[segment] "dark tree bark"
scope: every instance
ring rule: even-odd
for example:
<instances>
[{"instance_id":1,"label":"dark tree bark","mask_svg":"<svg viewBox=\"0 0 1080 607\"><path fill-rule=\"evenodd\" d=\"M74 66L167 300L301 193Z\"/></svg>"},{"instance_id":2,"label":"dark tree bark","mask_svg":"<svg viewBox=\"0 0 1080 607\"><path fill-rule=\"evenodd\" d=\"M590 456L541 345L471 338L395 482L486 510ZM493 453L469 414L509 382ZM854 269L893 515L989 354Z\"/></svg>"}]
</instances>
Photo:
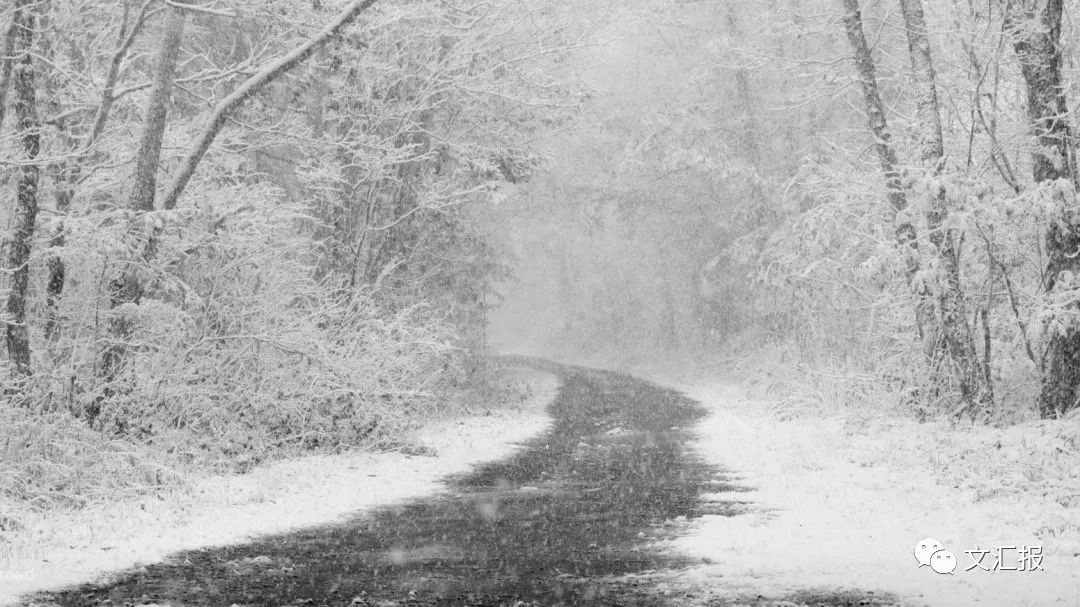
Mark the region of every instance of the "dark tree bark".
<instances>
[{"instance_id":1,"label":"dark tree bark","mask_svg":"<svg viewBox=\"0 0 1080 607\"><path fill-rule=\"evenodd\" d=\"M15 46L16 39L19 34L17 27L17 23L14 18L4 36L3 47L3 56L0 60L0 127L2 127L6 115L7 99L8 92L11 87L11 80L14 62Z\"/></svg>"},{"instance_id":2,"label":"dark tree bark","mask_svg":"<svg viewBox=\"0 0 1080 607\"><path fill-rule=\"evenodd\" d=\"M1037 145L1032 154L1034 182L1066 180L1075 188L1077 175L1066 97L1061 77L1062 51L1060 40L1063 12L1063 0L1019 0L1006 3L1006 22L1027 88L1028 113ZM1043 375L1038 407L1043 418L1056 417L1076 407L1080 398L1080 331L1074 322L1066 321L1064 331L1047 336L1046 351L1042 361ZM1049 292L1054 290L1063 271L1080 276L1080 229L1073 218L1080 210L1058 194L1058 220L1050 222L1045 233L1047 260L1045 289ZM1080 308L1075 301L1068 308L1072 316L1080 312Z\"/></svg>"},{"instance_id":3,"label":"dark tree bark","mask_svg":"<svg viewBox=\"0 0 1080 607\"><path fill-rule=\"evenodd\" d=\"M6 307L9 318L6 323L6 344L10 361L18 375L27 376L32 373L29 334L26 322L26 302L29 279L29 262L31 245L38 208L37 195L40 169L35 162L41 149L36 97L36 77L32 51L36 26L36 0L16 0L14 10L14 37L13 54L17 56L13 67L14 111L16 119L16 128L24 155L19 171L12 230L6 244L7 253L6 269L13 274Z\"/></svg>"},{"instance_id":4,"label":"dark tree bark","mask_svg":"<svg viewBox=\"0 0 1080 607\"><path fill-rule=\"evenodd\" d=\"M169 12L165 33L155 61L153 86L143 122L143 128L136 154L136 166L128 202L129 208L139 211L153 211L157 172L160 159L162 140L166 124L186 16L181 9L173 8Z\"/></svg>"},{"instance_id":5,"label":"dark tree bark","mask_svg":"<svg viewBox=\"0 0 1080 607\"><path fill-rule=\"evenodd\" d=\"M877 81L875 65L866 39L858 0L841 0L843 11L843 20L847 37L853 52L853 58L863 94L869 129L874 139L874 147L884 177L888 203L895 217L895 236L905 262L907 278L910 285L919 269L919 255L916 228L907 212L908 202L902 183L896 153L891 141L891 135ZM920 300L916 305L916 320L927 355L932 355L935 345L938 341L932 308L920 292Z\"/></svg>"},{"instance_id":6,"label":"dark tree bark","mask_svg":"<svg viewBox=\"0 0 1080 607\"><path fill-rule=\"evenodd\" d=\"M953 364L965 408L973 415L986 409L992 401L992 389L979 367L973 334L967 319L966 306L960 275L960 235L945 225L949 212L944 188L929 192L928 237L938 251L941 280L933 282L939 285L936 297L938 318L937 323L941 330L942 344ZM914 93L917 103L917 138L923 169L931 174L938 174L943 168L944 146L936 86L936 77L923 8L922 0L899 0L904 19L914 77Z\"/></svg>"},{"instance_id":7,"label":"dark tree bark","mask_svg":"<svg viewBox=\"0 0 1080 607\"><path fill-rule=\"evenodd\" d=\"M1033 152L1033 178L1037 182L1060 179L1076 180L1075 157L1070 147L1071 131L1068 119L1068 108L1061 77L1062 51L1060 40L1063 12L1063 0L1019 0L1009 3L1006 15L1006 26L1013 36L1013 46L1018 58L1027 89L1028 112L1039 148Z\"/></svg>"},{"instance_id":8,"label":"dark tree bark","mask_svg":"<svg viewBox=\"0 0 1080 607\"><path fill-rule=\"evenodd\" d=\"M896 153L891 141L891 135L877 81L875 65L865 35L858 0L842 0L844 12L843 20L847 36L853 52L853 57L863 95L868 122L868 127L874 138L874 148L884 175L887 189L887 200L895 213L900 214L907 209L907 199L901 184L901 180ZM901 218L896 227L896 234L901 243L914 247L916 233L914 226L909 220Z\"/></svg>"}]
</instances>

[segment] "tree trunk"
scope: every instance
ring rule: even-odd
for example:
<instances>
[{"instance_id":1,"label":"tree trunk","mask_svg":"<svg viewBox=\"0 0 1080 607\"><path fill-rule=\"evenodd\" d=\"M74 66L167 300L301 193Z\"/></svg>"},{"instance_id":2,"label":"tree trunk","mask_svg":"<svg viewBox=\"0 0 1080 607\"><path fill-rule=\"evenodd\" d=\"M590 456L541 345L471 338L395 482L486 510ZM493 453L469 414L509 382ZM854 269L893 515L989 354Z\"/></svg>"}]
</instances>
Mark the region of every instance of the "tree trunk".
<instances>
[{"instance_id":1,"label":"tree trunk","mask_svg":"<svg viewBox=\"0 0 1080 607\"><path fill-rule=\"evenodd\" d=\"M8 92L10 88L13 68L15 51L15 45L16 39L19 35L17 28L17 21L13 16L13 20L5 34L3 45L3 56L0 60L0 127L2 127L6 112Z\"/></svg>"},{"instance_id":2,"label":"tree trunk","mask_svg":"<svg viewBox=\"0 0 1080 607\"><path fill-rule=\"evenodd\" d=\"M185 16L182 10L174 7L169 11L165 34L157 53L154 71L154 81L143 123L143 128L136 154L136 166L128 203L130 208L141 213L153 211L156 186L156 178L175 74L184 28ZM126 342L132 331L133 321L128 312L116 310L126 303L138 303L144 293L144 286L135 265L153 255L155 236L140 237L140 250L127 267L117 272L110 282L110 300L112 341L103 353L101 372L106 382L113 382L119 373ZM87 412L91 421L97 416L96 405ZM131 229L138 230L145 224L137 220Z\"/></svg>"},{"instance_id":3,"label":"tree trunk","mask_svg":"<svg viewBox=\"0 0 1080 607\"><path fill-rule=\"evenodd\" d=\"M17 133L25 156L19 174L12 229L6 244L7 254L6 269L13 274L6 309L9 317L6 324L6 344L10 360L16 373L22 377L32 374L29 334L26 322L26 302L29 279L29 262L32 240L38 208L37 199L39 168L35 162L40 150L40 137L36 103L36 79L32 50L36 25L36 0L16 0L14 10L14 54L18 57L13 67L14 108Z\"/></svg>"},{"instance_id":4,"label":"tree trunk","mask_svg":"<svg viewBox=\"0 0 1080 607\"><path fill-rule=\"evenodd\" d=\"M874 148L884 175L887 189L887 199L892 209L898 216L896 233L899 241L906 246L914 247L916 234L914 226L908 219L899 216L907 209L907 200L902 186L896 153L891 143L891 137L884 107L879 91L873 59L865 36L858 0L842 0L844 11L843 19L847 36L854 54L854 60L864 98L869 128L874 137Z\"/></svg>"},{"instance_id":5,"label":"tree trunk","mask_svg":"<svg viewBox=\"0 0 1080 607\"><path fill-rule=\"evenodd\" d=\"M165 35L159 48L155 64L153 87L143 123L143 128L136 154L136 166L128 204L129 208L140 211L153 211L156 186L156 178L160 157L163 135L166 125L168 112L184 26L185 18L182 9L174 8L169 11Z\"/></svg>"},{"instance_id":6,"label":"tree trunk","mask_svg":"<svg viewBox=\"0 0 1080 607\"><path fill-rule=\"evenodd\" d=\"M1027 88L1027 103L1029 115L1039 148L1033 152L1033 178L1037 182L1060 179L1075 180L1075 158L1070 148L1070 130L1067 103L1061 77L1062 52L1060 40L1063 11L1063 0L1023 0L1012 4L1020 8L1020 15L1011 12L1006 15L1006 27L1012 33L1014 49L1018 57Z\"/></svg>"},{"instance_id":7,"label":"tree trunk","mask_svg":"<svg viewBox=\"0 0 1080 607\"><path fill-rule=\"evenodd\" d=\"M935 191L929 191L928 235L939 254L940 280L930 282L936 285L938 310L937 323L941 330L942 343L954 366L964 406L972 415L985 410L992 401L992 388L980 372L973 335L967 319L966 306L961 282L959 254L960 235L946 225L948 210L944 187L934 187ZM899 0L904 19L913 72L917 105L917 139L923 168L931 176L941 172L944 153L944 147L932 54L921 0Z\"/></svg>"},{"instance_id":8,"label":"tree trunk","mask_svg":"<svg viewBox=\"0 0 1080 607\"><path fill-rule=\"evenodd\" d=\"M1006 7L1006 27L1010 31L1027 89L1028 111L1037 145L1032 154L1034 182L1065 180L1075 190L1077 174L1075 157L1072 148L1067 103L1061 77L1062 51L1060 40L1064 0L1021 0ZM1080 399L1080 331L1073 320L1065 318L1063 331L1048 334L1038 409L1044 418L1056 417L1075 407ZM1062 273L1067 271L1080 276L1080 256L1075 255L1080 246L1080 230L1072 218L1079 210L1059 192L1055 196L1057 204L1057 221L1051 221L1045 232L1047 261L1045 290L1053 292ZM1074 302L1068 306L1069 316L1076 316L1080 307Z\"/></svg>"},{"instance_id":9,"label":"tree trunk","mask_svg":"<svg viewBox=\"0 0 1080 607\"><path fill-rule=\"evenodd\" d=\"M908 203L902 184L895 150L892 145L888 122L878 86L875 66L865 35L858 0L841 0L843 9L843 20L863 94L869 128L874 138L874 148L884 176L887 193L887 199L895 218L895 236L905 263L908 282L911 286L919 267L919 256L916 229L907 211ZM932 354L934 346L937 342L937 328L933 320L933 312L927 300L919 292L920 300L916 305L916 321L928 355Z\"/></svg>"}]
</instances>

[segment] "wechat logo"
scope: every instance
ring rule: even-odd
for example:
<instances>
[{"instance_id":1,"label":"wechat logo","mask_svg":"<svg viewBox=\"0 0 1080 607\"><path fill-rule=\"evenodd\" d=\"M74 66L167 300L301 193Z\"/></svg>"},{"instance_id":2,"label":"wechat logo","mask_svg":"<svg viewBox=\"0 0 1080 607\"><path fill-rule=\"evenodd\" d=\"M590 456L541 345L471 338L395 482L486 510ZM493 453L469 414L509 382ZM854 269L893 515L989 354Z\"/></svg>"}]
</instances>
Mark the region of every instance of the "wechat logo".
<instances>
[{"instance_id":1,"label":"wechat logo","mask_svg":"<svg viewBox=\"0 0 1080 607\"><path fill-rule=\"evenodd\" d=\"M928 566L934 571L940 574L952 574L956 566L956 559L954 554L946 550L941 542L933 538L926 538L916 543L913 553L920 567L924 566Z\"/></svg>"}]
</instances>

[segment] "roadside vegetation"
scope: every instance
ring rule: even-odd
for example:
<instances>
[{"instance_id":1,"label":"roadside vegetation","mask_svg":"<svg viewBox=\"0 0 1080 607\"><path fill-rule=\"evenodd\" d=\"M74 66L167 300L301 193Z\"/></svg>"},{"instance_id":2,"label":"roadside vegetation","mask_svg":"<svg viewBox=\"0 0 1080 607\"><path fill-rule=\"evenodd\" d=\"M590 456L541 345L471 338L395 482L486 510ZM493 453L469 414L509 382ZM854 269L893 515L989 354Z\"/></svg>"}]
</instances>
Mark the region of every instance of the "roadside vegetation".
<instances>
[{"instance_id":1,"label":"roadside vegetation","mask_svg":"<svg viewBox=\"0 0 1080 607\"><path fill-rule=\"evenodd\" d=\"M249 542L262 536L339 523L368 510L445 491L444 477L467 472L470 467L509 456L547 428L552 420L545 411L561 384L555 375L521 367L501 366L491 370L488 381L458 392L431 417L400 431L397 444L379 449L359 448L337 453L311 451L265 462L246 471L233 473L186 467L175 486L151 488L144 479L132 478L127 482L141 490L122 492L105 485L109 478L92 479L79 507L24 508L0 532L0 605L16 602L21 594L90 582L107 582L126 571L136 570L182 551ZM151 451L146 459L161 458ZM94 469L81 462L83 471Z\"/></svg>"},{"instance_id":2,"label":"roadside vegetation","mask_svg":"<svg viewBox=\"0 0 1080 607\"><path fill-rule=\"evenodd\" d=\"M499 301L492 284L508 276L509 259L493 238L485 213L530 178L542 159L536 140L566 125L586 89L560 62L585 42L589 30L552 3L512 6L489 2L431 3L348 1L60 2L19 0L0 9L0 133L3 236L0 393L0 547L50 512L73 512L117 501L190 492L193 475L241 473L276 460L362 449L408 451L411 432L446 415L469 413L464 401L516 398L484 387L502 384L506 372L486 359L487 311Z\"/></svg>"}]
</instances>

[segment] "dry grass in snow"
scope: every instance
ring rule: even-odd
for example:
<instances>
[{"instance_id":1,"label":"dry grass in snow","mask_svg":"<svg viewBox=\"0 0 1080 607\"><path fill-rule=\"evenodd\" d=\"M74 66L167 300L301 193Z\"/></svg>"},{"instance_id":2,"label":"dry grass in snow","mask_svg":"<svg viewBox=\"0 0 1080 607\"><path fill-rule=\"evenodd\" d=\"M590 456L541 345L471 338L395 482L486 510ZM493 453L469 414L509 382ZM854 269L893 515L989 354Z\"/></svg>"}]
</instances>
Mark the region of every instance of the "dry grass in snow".
<instances>
[{"instance_id":1,"label":"dry grass in snow","mask_svg":"<svg viewBox=\"0 0 1080 607\"><path fill-rule=\"evenodd\" d=\"M244 475L213 476L196 479L191 494L122 501L66 514L46 514L22 523L27 527L18 533L6 534L0 545L0 605L15 601L19 594L77 583L107 580L112 573L160 560L175 551L241 542L259 535L282 532L306 526L331 523L358 511L440 491L440 478L464 470L477 463L507 456L522 442L542 432L550 422L543 409L555 397L559 382L554 375L527 369L507 369L501 381L525 387L521 402L497 404L491 408L473 407L471 414L430 421L419 429L402 452L310 456L261 466Z\"/></svg>"},{"instance_id":2,"label":"dry grass in snow","mask_svg":"<svg viewBox=\"0 0 1080 607\"><path fill-rule=\"evenodd\" d=\"M709 408L710 415L698 428L698 447L705 458L737 474L748 491L711 494L712 499L739 503L736 517L705 517L666 547L709 563L678 574L677 586L693 588L698 597L729 597L741 593L781 597L806 588L891 591L909 605L1080 606L1080 419L1026 423L1004 429L936 422L926 423L884 415L830 415L807 419L779 419L770 403L750 399L745 391L720 382L699 380L684 382L680 389ZM973 563L967 550L990 550L983 563L990 566L998 547L1042 547L1041 572L965 570ZM947 576L918 565L912 552L917 540L934 536L956 555L956 572ZM1005 550L1005 565L1018 566L1017 552Z\"/></svg>"}]
</instances>

